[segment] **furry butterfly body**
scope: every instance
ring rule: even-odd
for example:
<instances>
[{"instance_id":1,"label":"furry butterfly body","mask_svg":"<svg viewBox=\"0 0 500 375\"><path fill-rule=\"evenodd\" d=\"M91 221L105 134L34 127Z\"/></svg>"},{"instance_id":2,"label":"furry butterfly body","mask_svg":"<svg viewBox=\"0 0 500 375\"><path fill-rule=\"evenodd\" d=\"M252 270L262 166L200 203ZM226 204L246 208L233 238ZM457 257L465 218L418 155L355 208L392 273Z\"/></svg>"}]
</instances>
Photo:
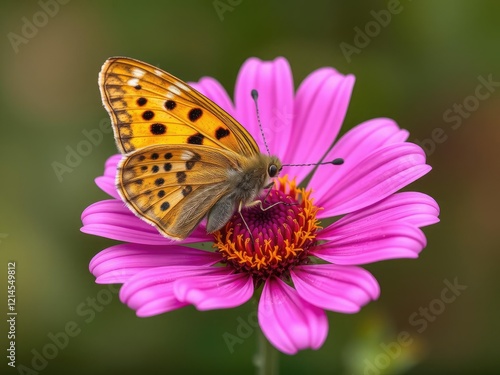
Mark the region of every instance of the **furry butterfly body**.
<instances>
[{"instance_id":1,"label":"furry butterfly body","mask_svg":"<svg viewBox=\"0 0 500 375\"><path fill-rule=\"evenodd\" d=\"M156 227L164 236L178 240L186 238L196 227L203 218L207 216L207 232L213 232L219 229L230 219L234 212L254 203L263 189L272 186L272 179L281 171L281 163L278 158L262 154L252 136L230 115L209 99L181 80L151 65L128 58L110 58L104 64L99 75L99 85L104 106L110 115L118 148L124 154L117 175L117 188L123 200L136 215Z\"/></svg>"}]
</instances>

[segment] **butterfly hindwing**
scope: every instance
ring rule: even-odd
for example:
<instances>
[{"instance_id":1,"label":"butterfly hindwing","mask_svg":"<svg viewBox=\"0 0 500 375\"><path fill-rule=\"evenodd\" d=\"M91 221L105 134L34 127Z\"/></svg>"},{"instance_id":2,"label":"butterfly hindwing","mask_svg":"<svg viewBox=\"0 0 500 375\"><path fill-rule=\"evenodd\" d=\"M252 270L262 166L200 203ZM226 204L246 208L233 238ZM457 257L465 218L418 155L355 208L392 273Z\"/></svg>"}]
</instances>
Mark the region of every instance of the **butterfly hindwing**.
<instances>
[{"instance_id":1,"label":"butterfly hindwing","mask_svg":"<svg viewBox=\"0 0 500 375\"><path fill-rule=\"evenodd\" d=\"M140 149L124 157L120 165L118 175L118 188L121 195L137 215L155 226L166 236L177 239L184 238L191 232L218 200L229 193L228 173L231 169L236 170L238 166L238 158L234 159L233 154L205 146L195 145L156 145Z\"/></svg>"},{"instance_id":2,"label":"butterfly hindwing","mask_svg":"<svg viewBox=\"0 0 500 375\"><path fill-rule=\"evenodd\" d=\"M118 146L122 152L126 153L156 144L172 145L177 144L203 145L232 151L239 154L249 156L260 152L252 136L232 117L210 100L178 78L148 64L128 58L111 58L106 61L101 70L99 81L103 102L113 121L113 125Z\"/></svg>"}]
</instances>

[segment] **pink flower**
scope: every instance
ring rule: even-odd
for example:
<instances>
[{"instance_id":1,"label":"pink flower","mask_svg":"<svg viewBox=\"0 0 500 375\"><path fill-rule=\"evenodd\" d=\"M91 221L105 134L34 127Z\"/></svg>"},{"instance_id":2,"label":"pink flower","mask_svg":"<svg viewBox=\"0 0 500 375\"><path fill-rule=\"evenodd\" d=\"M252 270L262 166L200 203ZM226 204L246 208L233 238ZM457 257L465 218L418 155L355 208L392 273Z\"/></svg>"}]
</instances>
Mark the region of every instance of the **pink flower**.
<instances>
[{"instance_id":1,"label":"pink flower","mask_svg":"<svg viewBox=\"0 0 500 375\"><path fill-rule=\"evenodd\" d=\"M408 132L399 128L394 121L384 118L369 120L355 127L335 142L332 149L327 151L336 138L346 113L354 82L353 75L344 76L331 68L318 69L308 76L295 93L289 64L283 57L267 63L253 57L245 62L237 79L234 104L220 84L212 78L204 78L192 85L224 108L245 126L265 151L256 119L254 104L250 95L251 89L258 89L261 117L270 150L285 163L316 163L326 154L324 161L342 157L345 161L342 166L324 165L318 167L305 188L297 187L315 167L285 167L265 203L288 202L293 205L277 205L264 212L257 206L244 210L244 216L253 234L254 242L237 214L216 234L207 234L203 222L185 241L175 242L161 236L156 229L137 218L120 200L114 182L119 155L112 156L106 163L104 175L96 179L96 184L113 198L90 205L82 214L83 232L125 242L102 251L91 260L90 269L98 283L123 283L119 298L142 317L160 314L192 304L199 310L206 310L236 307L248 301L254 294L256 288L262 288L258 311L259 324L268 340L283 353L292 354L304 348L319 349L326 339L328 326L325 310L351 314L379 296L379 285L373 276L358 265L394 258L415 258L426 245L426 238L420 228L438 222L439 207L432 198L422 193L397 191L429 172L431 167L425 164L425 153L419 146L406 142ZM200 242L210 242L216 251L202 251L188 246ZM340 217L322 228L320 220Z\"/></svg>"}]
</instances>

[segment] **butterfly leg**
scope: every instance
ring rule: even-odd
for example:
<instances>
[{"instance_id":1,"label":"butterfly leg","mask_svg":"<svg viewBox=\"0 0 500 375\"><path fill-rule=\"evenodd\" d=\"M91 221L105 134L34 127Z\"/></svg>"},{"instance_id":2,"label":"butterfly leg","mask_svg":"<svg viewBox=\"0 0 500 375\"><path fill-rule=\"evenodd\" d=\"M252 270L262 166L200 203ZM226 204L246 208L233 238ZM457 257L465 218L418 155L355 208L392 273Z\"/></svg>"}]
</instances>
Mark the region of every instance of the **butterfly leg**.
<instances>
[{"instance_id":1,"label":"butterfly leg","mask_svg":"<svg viewBox=\"0 0 500 375\"><path fill-rule=\"evenodd\" d=\"M258 200L254 201L247 205L247 206L258 205L262 211L266 211L275 206L281 204L288 206L298 205L298 203L277 202L271 205L264 208L263 205L266 201L274 185L274 182L265 187L266 190L267 188L267 192L263 200Z\"/></svg>"},{"instance_id":2,"label":"butterfly leg","mask_svg":"<svg viewBox=\"0 0 500 375\"><path fill-rule=\"evenodd\" d=\"M242 213L243 204L244 203L240 201L238 208L238 212L249 234L251 239L252 243L255 243L255 240L253 236L252 232L249 227ZM262 202L258 201L259 202L261 203Z\"/></svg>"},{"instance_id":3,"label":"butterfly leg","mask_svg":"<svg viewBox=\"0 0 500 375\"><path fill-rule=\"evenodd\" d=\"M264 202L265 203L271 191L273 186L274 186L274 183L272 183L264 188L267 190L266 194L264 198L261 202L261 209L262 207L262 202Z\"/></svg>"},{"instance_id":4,"label":"butterfly leg","mask_svg":"<svg viewBox=\"0 0 500 375\"><path fill-rule=\"evenodd\" d=\"M277 202L266 207L263 206L262 201L255 201L255 205L258 205L262 211L266 211L276 206L281 204L286 206L290 206L299 205L299 203L291 203L281 202Z\"/></svg>"}]
</instances>

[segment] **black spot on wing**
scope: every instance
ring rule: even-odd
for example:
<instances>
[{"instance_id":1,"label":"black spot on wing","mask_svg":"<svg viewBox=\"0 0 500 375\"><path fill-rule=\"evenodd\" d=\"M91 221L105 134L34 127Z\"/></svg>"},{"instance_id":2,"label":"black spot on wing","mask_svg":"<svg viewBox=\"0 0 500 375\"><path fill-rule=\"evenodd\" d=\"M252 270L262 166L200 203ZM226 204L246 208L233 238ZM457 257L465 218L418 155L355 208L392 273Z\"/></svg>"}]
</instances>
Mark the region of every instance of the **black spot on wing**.
<instances>
[{"instance_id":1,"label":"black spot on wing","mask_svg":"<svg viewBox=\"0 0 500 375\"><path fill-rule=\"evenodd\" d=\"M177 182L180 184L185 182L186 180L186 173L184 172L177 172L176 174Z\"/></svg>"},{"instance_id":2,"label":"black spot on wing","mask_svg":"<svg viewBox=\"0 0 500 375\"><path fill-rule=\"evenodd\" d=\"M202 145L203 143L204 137L202 134L198 133L196 133L188 138L187 143L192 144Z\"/></svg>"},{"instance_id":3,"label":"black spot on wing","mask_svg":"<svg viewBox=\"0 0 500 375\"><path fill-rule=\"evenodd\" d=\"M227 137L230 133L230 131L221 127L219 127L216 131L215 135L218 140L223 139L221 138Z\"/></svg>"},{"instance_id":4,"label":"black spot on wing","mask_svg":"<svg viewBox=\"0 0 500 375\"><path fill-rule=\"evenodd\" d=\"M193 122L197 121L203 114L203 111L199 108L194 108L189 111L188 116L189 120Z\"/></svg>"},{"instance_id":5,"label":"black spot on wing","mask_svg":"<svg viewBox=\"0 0 500 375\"><path fill-rule=\"evenodd\" d=\"M171 100L167 100L165 103L165 108L168 110L173 110L176 106L177 105L175 101Z\"/></svg>"},{"instance_id":6,"label":"black spot on wing","mask_svg":"<svg viewBox=\"0 0 500 375\"><path fill-rule=\"evenodd\" d=\"M151 120L154 116L154 112L150 110L148 110L143 112L142 116L144 120Z\"/></svg>"},{"instance_id":7,"label":"black spot on wing","mask_svg":"<svg viewBox=\"0 0 500 375\"><path fill-rule=\"evenodd\" d=\"M159 123L155 123L150 126L150 132L154 135L161 135L166 133L167 129L167 127L163 124Z\"/></svg>"}]
</instances>

